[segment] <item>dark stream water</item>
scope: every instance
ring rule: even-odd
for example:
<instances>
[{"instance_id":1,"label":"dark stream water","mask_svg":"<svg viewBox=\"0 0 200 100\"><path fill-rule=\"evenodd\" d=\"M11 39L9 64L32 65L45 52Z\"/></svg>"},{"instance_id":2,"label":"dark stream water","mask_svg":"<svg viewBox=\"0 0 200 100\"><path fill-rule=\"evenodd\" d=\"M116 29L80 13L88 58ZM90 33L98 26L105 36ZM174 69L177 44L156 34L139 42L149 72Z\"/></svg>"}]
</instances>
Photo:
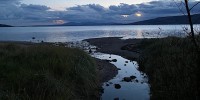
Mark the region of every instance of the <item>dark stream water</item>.
<instances>
[{"instance_id":1,"label":"dark stream water","mask_svg":"<svg viewBox=\"0 0 200 100\"><path fill-rule=\"evenodd\" d=\"M147 82L148 80L147 76L143 73L139 71L138 70L138 63L135 61L129 61L129 60L117 55L113 55L100 53L95 53L94 52L93 57L98 58L104 60L110 60L115 59L118 61L114 62L110 62L113 64L118 68L122 70L119 70L117 76L107 82L106 82L103 84L104 92L102 95L102 100L113 100L119 98L119 100L149 100L150 98L149 92L150 92L149 86ZM131 82L127 82L123 81L124 76L125 77L129 77L131 76L135 76L136 78L131 80ZM122 87L120 89L116 89L114 84L118 84Z\"/></svg>"}]
</instances>

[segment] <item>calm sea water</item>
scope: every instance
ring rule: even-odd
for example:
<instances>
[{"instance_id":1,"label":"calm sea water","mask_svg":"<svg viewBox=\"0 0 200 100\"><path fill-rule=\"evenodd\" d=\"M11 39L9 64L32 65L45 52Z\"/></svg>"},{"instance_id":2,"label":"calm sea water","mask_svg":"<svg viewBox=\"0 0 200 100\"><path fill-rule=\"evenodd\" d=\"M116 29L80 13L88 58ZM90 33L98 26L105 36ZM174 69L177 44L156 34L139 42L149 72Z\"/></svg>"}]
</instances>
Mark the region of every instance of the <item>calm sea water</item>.
<instances>
[{"instance_id":1,"label":"calm sea water","mask_svg":"<svg viewBox=\"0 0 200 100\"><path fill-rule=\"evenodd\" d=\"M51 27L1 27L0 30L0 41L33 41L32 38L33 37L37 38L34 41L56 42L60 42L79 41L85 39L91 38L108 37L122 37L126 39L129 38L153 38L157 37L176 36L185 36L185 34L183 31L183 27L189 27L185 25L117 25L115 26L71 26ZM196 24L195 29L199 30L197 25Z\"/></svg>"}]
</instances>

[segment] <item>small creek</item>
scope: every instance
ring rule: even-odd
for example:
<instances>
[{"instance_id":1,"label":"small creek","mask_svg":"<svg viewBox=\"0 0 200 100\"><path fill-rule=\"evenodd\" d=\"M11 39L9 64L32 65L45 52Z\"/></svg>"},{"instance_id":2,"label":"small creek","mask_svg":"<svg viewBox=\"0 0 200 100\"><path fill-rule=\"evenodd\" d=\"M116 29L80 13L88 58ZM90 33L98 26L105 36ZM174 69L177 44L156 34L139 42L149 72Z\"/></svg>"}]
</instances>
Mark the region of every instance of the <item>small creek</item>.
<instances>
[{"instance_id":1,"label":"small creek","mask_svg":"<svg viewBox=\"0 0 200 100\"><path fill-rule=\"evenodd\" d=\"M99 53L95 53L91 56L104 60L110 60L117 59L114 61L109 62L113 64L119 69L117 76L107 82L106 82L103 84L104 92L102 95L102 100L148 100L150 99L149 90L150 92L147 75L143 73L139 71L138 70L138 66L137 62L129 60L117 55L107 54ZM131 77L129 76L133 76L137 77L133 79L129 82L125 81L123 81L124 77ZM119 84L120 86L120 88L116 89L115 84Z\"/></svg>"},{"instance_id":2,"label":"small creek","mask_svg":"<svg viewBox=\"0 0 200 100\"><path fill-rule=\"evenodd\" d=\"M149 100L150 98L150 87L148 83L148 78L145 73L140 72L138 69L139 66L137 62L135 61L131 61L122 57L117 55L100 53L96 52L96 48L98 47L90 45L89 43L84 41L79 41L81 42L75 42L67 43L67 47L78 48L82 49L87 52L88 52L92 53L90 54L91 56L102 60L106 60L110 61L110 63L114 64L119 70L118 69L118 73L114 78L103 84L104 91L101 98L103 100ZM125 81L125 77L130 79L131 77L131 80L127 81ZM118 85L117 87L115 86Z\"/></svg>"}]
</instances>

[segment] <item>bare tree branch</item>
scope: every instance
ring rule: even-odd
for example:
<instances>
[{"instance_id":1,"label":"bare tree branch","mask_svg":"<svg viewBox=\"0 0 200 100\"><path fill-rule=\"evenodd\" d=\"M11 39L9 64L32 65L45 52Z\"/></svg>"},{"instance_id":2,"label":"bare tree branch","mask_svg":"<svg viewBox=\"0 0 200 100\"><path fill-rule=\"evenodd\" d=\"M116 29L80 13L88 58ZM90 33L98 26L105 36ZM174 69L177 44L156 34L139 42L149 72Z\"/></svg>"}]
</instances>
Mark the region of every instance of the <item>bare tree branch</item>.
<instances>
[{"instance_id":1,"label":"bare tree branch","mask_svg":"<svg viewBox=\"0 0 200 100\"><path fill-rule=\"evenodd\" d=\"M198 2L190 8L190 12L195 6L197 6L200 2Z\"/></svg>"},{"instance_id":2,"label":"bare tree branch","mask_svg":"<svg viewBox=\"0 0 200 100\"><path fill-rule=\"evenodd\" d=\"M185 6L187 13L188 20L190 27L190 31L189 35L191 35L192 42L193 42L195 46L197 51L199 52L199 46L195 38L195 36L193 24L190 10L188 2L188 0L184 0L185 2Z\"/></svg>"},{"instance_id":3,"label":"bare tree branch","mask_svg":"<svg viewBox=\"0 0 200 100\"><path fill-rule=\"evenodd\" d=\"M173 0L175 4L179 9L180 12L184 15L186 15L182 9L181 7L183 3L184 6L185 5L181 0L181 3L179 4L174 0Z\"/></svg>"},{"instance_id":4,"label":"bare tree branch","mask_svg":"<svg viewBox=\"0 0 200 100\"><path fill-rule=\"evenodd\" d=\"M182 4L185 6L185 4L182 0L181 3Z\"/></svg>"}]
</instances>

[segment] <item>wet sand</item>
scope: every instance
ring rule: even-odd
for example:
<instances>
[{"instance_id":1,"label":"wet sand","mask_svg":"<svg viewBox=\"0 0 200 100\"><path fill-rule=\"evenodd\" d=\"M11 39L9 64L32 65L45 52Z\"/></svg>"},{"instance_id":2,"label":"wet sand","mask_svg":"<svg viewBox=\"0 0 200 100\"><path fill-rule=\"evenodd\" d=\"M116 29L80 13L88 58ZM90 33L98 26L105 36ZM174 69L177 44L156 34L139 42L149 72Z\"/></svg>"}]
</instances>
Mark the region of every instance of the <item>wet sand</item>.
<instances>
[{"instance_id":1,"label":"wet sand","mask_svg":"<svg viewBox=\"0 0 200 100\"><path fill-rule=\"evenodd\" d=\"M118 70L116 66L112 64L107 61L94 58L95 59L97 72L99 77L98 76L99 80L100 84L101 84L108 81L114 77L118 74Z\"/></svg>"},{"instance_id":2,"label":"wet sand","mask_svg":"<svg viewBox=\"0 0 200 100\"><path fill-rule=\"evenodd\" d=\"M98 47L97 52L101 52L103 53L119 55L130 60L135 60L140 57L139 56L141 50L137 48L137 46L141 41L143 39L129 39L123 40L119 38L121 37L108 37L104 38L95 38L83 40L89 42L90 44Z\"/></svg>"}]
</instances>

